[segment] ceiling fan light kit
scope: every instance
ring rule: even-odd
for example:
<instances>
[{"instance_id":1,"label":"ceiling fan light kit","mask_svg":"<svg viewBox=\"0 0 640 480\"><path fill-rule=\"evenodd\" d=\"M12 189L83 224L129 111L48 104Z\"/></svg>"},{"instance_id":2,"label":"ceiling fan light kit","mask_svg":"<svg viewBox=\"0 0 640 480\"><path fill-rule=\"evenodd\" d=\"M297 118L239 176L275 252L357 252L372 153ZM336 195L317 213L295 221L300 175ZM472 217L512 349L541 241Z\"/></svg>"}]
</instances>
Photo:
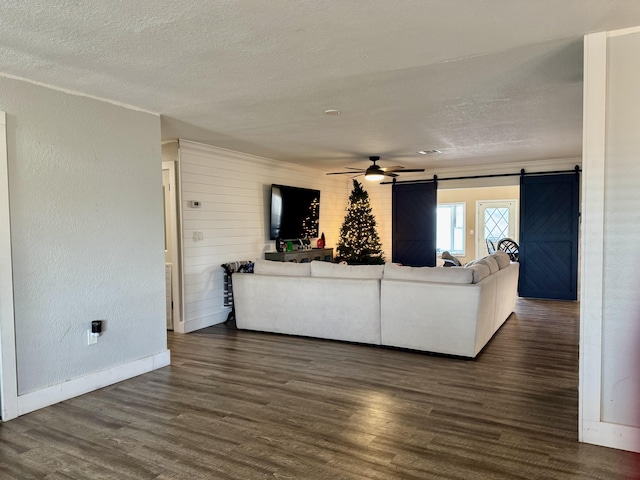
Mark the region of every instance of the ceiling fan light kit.
<instances>
[{"instance_id":1,"label":"ceiling fan light kit","mask_svg":"<svg viewBox=\"0 0 640 480\"><path fill-rule=\"evenodd\" d=\"M385 174L374 171L367 171L367 173L365 173L365 179L369 181L379 181L383 179Z\"/></svg>"},{"instance_id":2,"label":"ceiling fan light kit","mask_svg":"<svg viewBox=\"0 0 640 480\"><path fill-rule=\"evenodd\" d=\"M399 173L420 172L424 172L424 169L406 169L402 166L380 167L376 162L381 158L378 156L370 156L368 159L374 163L365 170L352 167L344 167L351 170L346 172L331 172L326 174L329 175L350 174L356 176L364 174L366 180L371 181L379 181L387 177L397 177Z\"/></svg>"}]
</instances>

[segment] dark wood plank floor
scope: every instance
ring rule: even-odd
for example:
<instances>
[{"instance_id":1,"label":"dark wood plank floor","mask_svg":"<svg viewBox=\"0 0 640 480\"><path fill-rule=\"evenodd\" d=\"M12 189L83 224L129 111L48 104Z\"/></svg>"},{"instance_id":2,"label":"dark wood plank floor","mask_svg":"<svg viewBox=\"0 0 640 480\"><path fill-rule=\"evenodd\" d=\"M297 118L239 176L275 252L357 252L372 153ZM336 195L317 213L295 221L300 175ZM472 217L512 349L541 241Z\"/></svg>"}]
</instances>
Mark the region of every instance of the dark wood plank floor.
<instances>
[{"instance_id":1,"label":"dark wood plank floor","mask_svg":"<svg viewBox=\"0 0 640 480\"><path fill-rule=\"evenodd\" d=\"M640 455L577 443L578 329L578 305L573 303L520 300L516 311L475 361L360 345L240 331L220 325L189 335L168 334L173 365L24 416L0 426L0 479L365 479L608 479L640 479Z\"/></svg>"}]
</instances>

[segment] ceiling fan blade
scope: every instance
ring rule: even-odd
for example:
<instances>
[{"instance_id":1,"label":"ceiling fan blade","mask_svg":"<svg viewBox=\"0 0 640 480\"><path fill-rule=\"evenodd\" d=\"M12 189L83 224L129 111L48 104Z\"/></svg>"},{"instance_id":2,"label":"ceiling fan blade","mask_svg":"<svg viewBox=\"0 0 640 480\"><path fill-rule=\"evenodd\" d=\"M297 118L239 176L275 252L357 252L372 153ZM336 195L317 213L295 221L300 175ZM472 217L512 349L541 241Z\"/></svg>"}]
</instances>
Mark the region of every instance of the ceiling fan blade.
<instances>
[{"instance_id":1,"label":"ceiling fan blade","mask_svg":"<svg viewBox=\"0 0 640 480\"><path fill-rule=\"evenodd\" d=\"M401 173L414 172L423 172L426 170L424 169L403 169Z\"/></svg>"},{"instance_id":2,"label":"ceiling fan blade","mask_svg":"<svg viewBox=\"0 0 640 480\"><path fill-rule=\"evenodd\" d=\"M353 167L347 166L343 168L354 170L363 171L365 170L360 167Z\"/></svg>"},{"instance_id":3,"label":"ceiling fan blade","mask_svg":"<svg viewBox=\"0 0 640 480\"><path fill-rule=\"evenodd\" d=\"M345 174L349 175L358 174L363 174L367 171L363 170L355 170L357 171L339 172L334 172L326 173L326 175L340 175Z\"/></svg>"},{"instance_id":4,"label":"ceiling fan blade","mask_svg":"<svg viewBox=\"0 0 640 480\"><path fill-rule=\"evenodd\" d=\"M383 171L388 172L393 172L399 170L403 170L404 172L404 167L402 166L391 166L389 167L383 167L379 168Z\"/></svg>"},{"instance_id":5,"label":"ceiling fan blade","mask_svg":"<svg viewBox=\"0 0 640 480\"><path fill-rule=\"evenodd\" d=\"M388 172L382 172L383 174L384 175L388 177L398 177L399 175L394 173Z\"/></svg>"}]
</instances>

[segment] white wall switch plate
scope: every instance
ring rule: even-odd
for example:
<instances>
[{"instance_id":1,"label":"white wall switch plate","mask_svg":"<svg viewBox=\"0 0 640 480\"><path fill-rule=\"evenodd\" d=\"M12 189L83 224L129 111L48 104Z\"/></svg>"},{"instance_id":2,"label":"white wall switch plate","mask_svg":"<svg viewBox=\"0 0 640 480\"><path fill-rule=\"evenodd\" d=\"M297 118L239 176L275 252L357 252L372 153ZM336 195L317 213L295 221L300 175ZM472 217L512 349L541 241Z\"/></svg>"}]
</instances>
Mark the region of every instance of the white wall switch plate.
<instances>
[{"instance_id":1,"label":"white wall switch plate","mask_svg":"<svg viewBox=\"0 0 640 480\"><path fill-rule=\"evenodd\" d=\"M88 340L88 345L90 345L97 344L98 340L98 336L92 334L91 330L87 330Z\"/></svg>"}]
</instances>

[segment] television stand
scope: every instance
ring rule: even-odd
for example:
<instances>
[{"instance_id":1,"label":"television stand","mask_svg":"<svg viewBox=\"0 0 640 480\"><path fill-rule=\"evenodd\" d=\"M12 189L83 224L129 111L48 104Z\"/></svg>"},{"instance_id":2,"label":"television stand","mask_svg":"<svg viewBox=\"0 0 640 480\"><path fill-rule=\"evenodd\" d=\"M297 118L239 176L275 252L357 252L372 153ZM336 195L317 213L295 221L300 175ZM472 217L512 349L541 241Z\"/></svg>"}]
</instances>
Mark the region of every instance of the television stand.
<instances>
[{"instance_id":1,"label":"television stand","mask_svg":"<svg viewBox=\"0 0 640 480\"><path fill-rule=\"evenodd\" d=\"M333 261L333 248L313 248L311 249L277 252L265 252L265 259L272 261L289 262L304 263L316 260L331 262Z\"/></svg>"}]
</instances>

